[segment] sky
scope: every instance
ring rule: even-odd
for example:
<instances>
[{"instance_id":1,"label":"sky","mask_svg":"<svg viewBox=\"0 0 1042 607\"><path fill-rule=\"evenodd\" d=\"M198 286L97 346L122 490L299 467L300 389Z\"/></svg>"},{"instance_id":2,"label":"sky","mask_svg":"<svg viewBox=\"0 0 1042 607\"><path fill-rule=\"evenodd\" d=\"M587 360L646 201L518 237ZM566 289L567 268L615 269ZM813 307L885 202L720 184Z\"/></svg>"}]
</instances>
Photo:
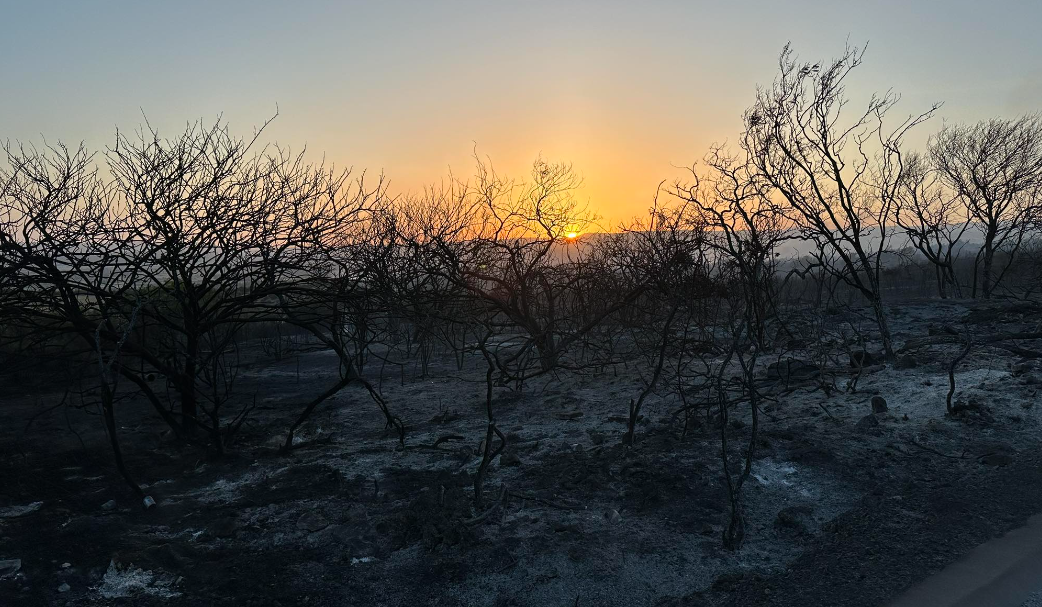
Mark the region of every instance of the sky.
<instances>
[{"instance_id":1,"label":"sky","mask_svg":"<svg viewBox=\"0 0 1042 607\"><path fill-rule=\"evenodd\" d=\"M475 149L504 174L524 177L536 158L571 162L584 179L579 196L610 225L647 210L659 182L683 177L681 169L701 160L710 145L738 139L742 112L752 101L757 85L771 83L781 48L789 41L801 59L826 61L841 54L846 44L868 44L864 65L856 71L847 92L854 105L864 104L872 92L892 89L903 96L894 114L918 113L941 101L944 107L911 141L918 146L945 121L966 122L1042 110L1042 1L891 0L543 1L372 0L368 2L274 1L0 1L0 140L82 142L99 150L113 141L116 129L133 130L146 118L165 135L175 135L190 121L223 118L234 132L244 136L279 111L265 137L320 159L388 176L393 192L416 191L452 172L458 176L471 173Z\"/></svg>"}]
</instances>

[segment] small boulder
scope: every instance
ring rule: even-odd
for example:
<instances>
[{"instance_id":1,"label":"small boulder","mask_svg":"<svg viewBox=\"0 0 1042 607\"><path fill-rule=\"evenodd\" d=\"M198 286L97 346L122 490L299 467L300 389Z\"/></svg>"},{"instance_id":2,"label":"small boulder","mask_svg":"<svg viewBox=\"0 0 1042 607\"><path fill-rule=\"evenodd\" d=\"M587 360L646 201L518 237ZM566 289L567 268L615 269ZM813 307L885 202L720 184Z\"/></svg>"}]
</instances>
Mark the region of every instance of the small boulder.
<instances>
[{"instance_id":1,"label":"small boulder","mask_svg":"<svg viewBox=\"0 0 1042 607\"><path fill-rule=\"evenodd\" d=\"M569 412L562 412L556 414L557 419L568 421L577 419L583 416L585 414L581 411L571 411Z\"/></svg>"},{"instance_id":2,"label":"small boulder","mask_svg":"<svg viewBox=\"0 0 1042 607\"><path fill-rule=\"evenodd\" d=\"M114 510L117 506L116 500L110 500L101 505L101 509L106 511L110 511Z\"/></svg>"},{"instance_id":3,"label":"small boulder","mask_svg":"<svg viewBox=\"0 0 1042 607\"><path fill-rule=\"evenodd\" d=\"M312 533L319 531L328 527L330 523L320 514L316 512L307 512L298 519L297 524L297 528Z\"/></svg>"},{"instance_id":4,"label":"small boulder","mask_svg":"<svg viewBox=\"0 0 1042 607\"><path fill-rule=\"evenodd\" d=\"M213 527L212 532L214 537L225 539L234 537L240 526L237 519L229 517L220 521Z\"/></svg>"},{"instance_id":5,"label":"small boulder","mask_svg":"<svg viewBox=\"0 0 1042 607\"><path fill-rule=\"evenodd\" d=\"M881 396L876 395L872 397L871 402L872 410L873 414L886 413L888 409L887 401Z\"/></svg>"},{"instance_id":6,"label":"small boulder","mask_svg":"<svg viewBox=\"0 0 1042 607\"><path fill-rule=\"evenodd\" d=\"M63 583L58 587L57 591L60 593L64 593L70 591L71 589L70 585L67 583Z\"/></svg>"},{"instance_id":7,"label":"small boulder","mask_svg":"<svg viewBox=\"0 0 1042 607\"><path fill-rule=\"evenodd\" d=\"M1011 455L1003 453L993 453L981 457L979 461L983 464L995 467L1003 467L1012 463L1013 459Z\"/></svg>"},{"instance_id":8,"label":"small boulder","mask_svg":"<svg viewBox=\"0 0 1042 607\"><path fill-rule=\"evenodd\" d=\"M622 521L621 515L616 509L612 509L605 514L606 518L610 524L616 524Z\"/></svg>"},{"instance_id":9,"label":"small boulder","mask_svg":"<svg viewBox=\"0 0 1042 607\"><path fill-rule=\"evenodd\" d=\"M454 411L445 410L442 411L431 419L431 423L444 424L456 421L460 418L459 414Z\"/></svg>"},{"instance_id":10,"label":"small boulder","mask_svg":"<svg viewBox=\"0 0 1042 607\"><path fill-rule=\"evenodd\" d=\"M909 354L899 357L895 363L895 368L904 370L909 369L916 368L918 365L917 359L912 355Z\"/></svg>"},{"instance_id":11,"label":"small boulder","mask_svg":"<svg viewBox=\"0 0 1042 607\"><path fill-rule=\"evenodd\" d=\"M870 430L876 428L880 425L878 420L874 414L870 414L865 416L857 422L856 427L858 430L865 431Z\"/></svg>"},{"instance_id":12,"label":"small boulder","mask_svg":"<svg viewBox=\"0 0 1042 607\"><path fill-rule=\"evenodd\" d=\"M560 521L552 524L551 527L554 533L570 533L572 532L577 533L581 532L581 528L579 524L572 522L566 522Z\"/></svg>"},{"instance_id":13,"label":"small boulder","mask_svg":"<svg viewBox=\"0 0 1042 607\"><path fill-rule=\"evenodd\" d=\"M508 450L501 454L500 459L500 466L521 466L521 460L515 452L511 450Z\"/></svg>"},{"instance_id":14,"label":"small boulder","mask_svg":"<svg viewBox=\"0 0 1042 607\"><path fill-rule=\"evenodd\" d=\"M801 535L805 535L810 533L812 523L812 519L811 515L813 510L810 506L803 505L787 507L779 511L774 522L775 529L791 532Z\"/></svg>"}]
</instances>

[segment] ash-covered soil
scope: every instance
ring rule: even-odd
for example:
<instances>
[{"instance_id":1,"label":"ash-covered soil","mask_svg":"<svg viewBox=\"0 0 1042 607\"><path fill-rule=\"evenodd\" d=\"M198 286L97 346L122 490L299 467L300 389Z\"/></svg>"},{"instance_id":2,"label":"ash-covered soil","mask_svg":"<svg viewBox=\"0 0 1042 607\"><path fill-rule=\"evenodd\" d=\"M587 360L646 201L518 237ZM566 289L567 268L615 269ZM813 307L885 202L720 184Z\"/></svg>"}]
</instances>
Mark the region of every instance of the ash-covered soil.
<instances>
[{"instance_id":1,"label":"ash-covered soil","mask_svg":"<svg viewBox=\"0 0 1042 607\"><path fill-rule=\"evenodd\" d=\"M484 432L484 372L477 358L459 372L448 355L422 379L415 367L389 370L372 361L365 370L408 429L404 446L383 427L383 417L363 389L349 388L321 407L299 434L294 452L280 455L278 445L301 405L335 379L336 356L320 350L252 363L241 372L239 391L256 396L259 405L229 453L218 459L170 440L142 402L120 404L121 434L130 469L158 504L148 511L118 479L100 419L66 405L29 420L63 396L48 386L4 386L0 413L0 605L626 605L881 605L977 545L1042 512L1042 367L1030 355L1039 342L1021 342L1012 350L979 345L957 369L957 400L966 409L957 416L945 415L948 364L962 348L960 343L922 346L896 365L870 365L852 390L842 391L854 370L835 370L837 391L791 386L763 404L755 462L744 494L747 536L741 551L723 551L720 538L729 513L721 476L719 428L701 415L684 431L671 413L680 406L669 395L648 400L635 445L622 445L627 405L642 390L637 371L622 364L579 376L563 374L530 382L521 394L498 386L493 399L498 423L510 445L489 470L484 497L500 506L485 516L473 507L473 477ZM1038 308L1017 304L932 301L893 308L896 344L927 335L930 325L970 326L976 335L1020 331L1038 324ZM747 440L751 419L738 409L732 416L731 441ZM872 415L872 396L884 397L889 411Z\"/></svg>"}]
</instances>

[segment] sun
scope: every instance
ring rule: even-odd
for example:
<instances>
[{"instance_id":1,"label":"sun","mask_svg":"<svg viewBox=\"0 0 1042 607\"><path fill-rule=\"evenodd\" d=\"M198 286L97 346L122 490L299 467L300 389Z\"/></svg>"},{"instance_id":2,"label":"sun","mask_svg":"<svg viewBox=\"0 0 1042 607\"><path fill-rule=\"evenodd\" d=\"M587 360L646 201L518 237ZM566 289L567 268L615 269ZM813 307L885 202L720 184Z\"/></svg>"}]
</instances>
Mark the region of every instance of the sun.
<instances>
[{"instance_id":1,"label":"sun","mask_svg":"<svg viewBox=\"0 0 1042 607\"><path fill-rule=\"evenodd\" d=\"M574 232L569 232L565 234L566 238L570 240L574 240L578 237L578 233L573 231Z\"/></svg>"}]
</instances>

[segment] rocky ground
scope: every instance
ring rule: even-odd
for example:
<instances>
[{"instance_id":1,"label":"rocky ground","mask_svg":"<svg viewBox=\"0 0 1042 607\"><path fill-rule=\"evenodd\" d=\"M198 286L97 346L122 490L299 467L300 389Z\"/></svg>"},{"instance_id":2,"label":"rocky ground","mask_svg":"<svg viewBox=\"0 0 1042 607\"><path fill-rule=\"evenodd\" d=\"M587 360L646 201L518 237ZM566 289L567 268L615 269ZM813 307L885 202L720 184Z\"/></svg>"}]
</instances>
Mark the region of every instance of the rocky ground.
<instances>
[{"instance_id":1,"label":"rocky ground","mask_svg":"<svg viewBox=\"0 0 1042 607\"><path fill-rule=\"evenodd\" d=\"M449 363L435 366L426 380L412 372L383 378L382 393L409 430L404 447L383 428L383 419L364 391L349 388L319 410L299 435L294 453L281 456L275 439L309 395L319 392L336 371L335 358L322 350L249 365L240 378L241 389L257 395L259 406L230 454L218 459L171 442L141 406L122 405L121 424L129 465L158 505L148 511L117 479L98 418L63 405L27 424L29 418L62 396L45 387L3 387L0 425L0 605L678 605L881 605L983 541L1007 531L1042 510L1042 370L1030 355L1039 342L1019 342L1016 351L981 345L958 367L956 399L966 410L946 417L947 368L961 344L930 345L914 350L898 365L869 365L852 391L827 393L806 385L765 404L753 475L745 489L747 540L737 553L721 550L721 534L727 518L718 453L718 428L699 422L682 436L669 397L649 400L634 447L621 444L627 403L641 391L636 375L622 366L582 377L563 376L529 385L522 394L496 388L496 418L512 444L489 470L486 495L501 506L480 521L470 499L483 425L484 376L477 366L459 372ZM930 326L970 327L976 336L1035 327L1039 310L1020 304L941 303L908 303L892 310L897 344L928 335ZM749 419L735 418L736 437L748 432ZM873 415L872 397L884 398L887 411ZM845 387L852 371L836 371L836 384Z\"/></svg>"}]
</instances>

